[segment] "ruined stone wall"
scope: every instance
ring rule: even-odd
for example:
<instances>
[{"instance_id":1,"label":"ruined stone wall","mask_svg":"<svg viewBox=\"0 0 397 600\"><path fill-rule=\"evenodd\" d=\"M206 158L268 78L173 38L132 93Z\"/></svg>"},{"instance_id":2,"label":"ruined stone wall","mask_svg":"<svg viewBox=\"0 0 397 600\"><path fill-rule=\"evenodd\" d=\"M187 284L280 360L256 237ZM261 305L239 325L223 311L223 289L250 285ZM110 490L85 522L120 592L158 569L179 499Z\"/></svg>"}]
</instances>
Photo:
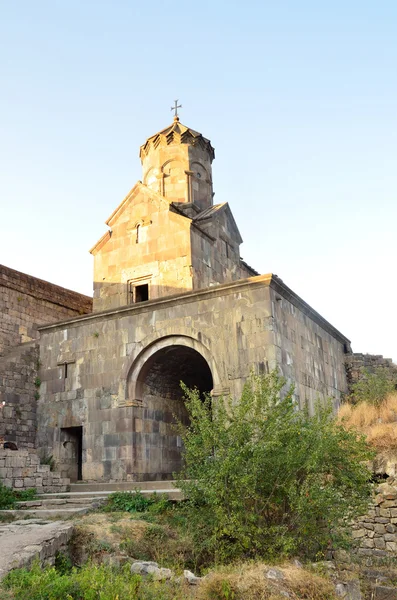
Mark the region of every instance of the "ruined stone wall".
<instances>
[{"instance_id":1,"label":"ruined stone wall","mask_svg":"<svg viewBox=\"0 0 397 600\"><path fill-rule=\"evenodd\" d=\"M36 417L36 408L39 391L39 382L37 375L39 364L39 347L34 341L15 348L5 357L0 357L0 448L3 442L14 442L18 448L35 448L37 422Z\"/></svg>"},{"instance_id":2,"label":"ruined stone wall","mask_svg":"<svg viewBox=\"0 0 397 600\"><path fill-rule=\"evenodd\" d=\"M140 387L143 371L147 382L153 380L147 373L159 374L159 362L152 364L152 353L156 352L162 360L162 374L170 373L168 353L175 347L188 346L204 358L212 374L214 402L219 396L230 394L237 399L252 368L261 373L280 367L289 378L296 377L304 392L300 391L302 399L322 397L333 392L337 402L346 388L343 366L344 346L348 341L274 277L269 274L171 298L138 304L103 314L95 314L55 326L46 326L40 329L41 386L38 407L38 446L54 456L62 465L64 449L61 442L62 428L83 427L83 480L117 480L171 477L162 458L179 452L176 436L168 431L168 391L162 406L160 397L150 398ZM321 388L320 370L312 371L312 365L320 361L327 389ZM272 306L273 296L276 292L286 302L281 309ZM301 338L312 341L301 346ZM63 366L64 362L68 362L67 377ZM168 390L167 381L161 387ZM283 318L287 323L284 333ZM321 343L324 356L320 357Z\"/></svg>"},{"instance_id":3,"label":"ruined stone wall","mask_svg":"<svg viewBox=\"0 0 397 600\"><path fill-rule=\"evenodd\" d=\"M37 338L37 325L60 321L67 318L92 311L92 300L88 297L14 270L0 264L0 356L6 354L10 348Z\"/></svg>"},{"instance_id":4,"label":"ruined stone wall","mask_svg":"<svg viewBox=\"0 0 397 600\"><path fill-rule=\"evenodd\" d=\"M0 449L0 481L4 486L19 490L31 488L36 488L38 493L56 493L68 491L69 480L61 477L60 473L55 472L51 472L49 464L40 464L40 458L34 453L24 450L15 451L4 449Z\"/></svg>"},{"instance_id":5,"label":"ruined stone wall","mask_svg":"<svg viewBox=\"0 0 397 600\"><path fill-rule=\"evenodd\" d=\"M384 370L391 376L389 377L397 380L397 365L393 363L392 359L385 358L381 355L376 355L357 353L352 353L345 356L347 374L349 386L350 386L359 381L363 376L363 372L366 371L373 373L380 369Z\"/></svg>"},{"instance_id":6,"label":"ruined stone wall","mask_svg":"<svg viewBox=\"0 0 397 600\"><path fill-rule=\"evenodd\" d=\"M394 478L390 478L389 480L378 487L372 503L366 515L359 519L353 529L353 537L356 541L358 555L371 556L379 558L393 557L397 557L397 482Z\"/></svg>"}]
</instances>

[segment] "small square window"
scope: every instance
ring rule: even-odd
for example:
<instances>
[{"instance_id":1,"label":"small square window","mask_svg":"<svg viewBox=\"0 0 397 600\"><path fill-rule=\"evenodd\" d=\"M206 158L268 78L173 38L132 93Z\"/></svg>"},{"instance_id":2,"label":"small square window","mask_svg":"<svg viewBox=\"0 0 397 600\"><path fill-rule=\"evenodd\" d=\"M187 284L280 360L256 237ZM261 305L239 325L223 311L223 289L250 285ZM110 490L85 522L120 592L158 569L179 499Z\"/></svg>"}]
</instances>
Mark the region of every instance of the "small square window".
<instances>
[{"instance_id":1,"label":"small square window","mask_svg":"<svg viewBox=\"0 0 397 600\"><path fill-rule=\"evenodd\" d=\"M128 282L128 303L131 304L135 303L142 302L149 300L149 284L134 285L134 282Z\"/></svg>"}]
</instances>

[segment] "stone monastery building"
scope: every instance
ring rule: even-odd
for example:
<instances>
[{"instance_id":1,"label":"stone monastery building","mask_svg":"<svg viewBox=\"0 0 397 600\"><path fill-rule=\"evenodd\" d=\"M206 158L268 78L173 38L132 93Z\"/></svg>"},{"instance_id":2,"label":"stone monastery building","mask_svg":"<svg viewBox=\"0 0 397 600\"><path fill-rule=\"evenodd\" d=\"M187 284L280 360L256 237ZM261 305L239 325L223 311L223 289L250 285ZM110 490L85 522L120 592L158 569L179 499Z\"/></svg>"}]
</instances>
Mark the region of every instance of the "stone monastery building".
<instances>
[{"instance_id":1,"label":"stone monastery building","mask_svg":"<svg viewBox=\"0 0 397 600\"><path fill-rule=\"evenodd\" d=\"M181 124L176 116L172 125L149 138L140 149L143 175L105 223L109 228L91 250L94 260L94 298L90 298L0 266L0 405L0 438L56 459L57 469L72 480L107 481L167 479L180 467L181 441L173 429L174 415L186 422L187 418L179 381L211 393L215 402L228 393L237 399L251 369L263 374L277 367L288 380L295 383L296 402L310 407L318 397L334 397L336 404L347 389L345 355L350 352L350 341L292 291L274 274L259 275L240 258L241 235L227 202L213 205L212 161L215 155L210 141L197 132Z\"/></svg>"}]
</instances>

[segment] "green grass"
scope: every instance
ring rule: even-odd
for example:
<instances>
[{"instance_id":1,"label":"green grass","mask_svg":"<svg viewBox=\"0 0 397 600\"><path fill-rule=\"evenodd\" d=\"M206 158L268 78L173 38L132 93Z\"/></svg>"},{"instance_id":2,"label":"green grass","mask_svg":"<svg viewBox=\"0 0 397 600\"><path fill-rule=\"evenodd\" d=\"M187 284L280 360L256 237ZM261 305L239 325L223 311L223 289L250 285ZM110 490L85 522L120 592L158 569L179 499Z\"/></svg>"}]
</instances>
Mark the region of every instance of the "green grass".
<instances>
[{"instance_id":1,"label":"green grass","mask_svg":"<svg viewBox=\"0 0 397 600\"><path fill-rule=\"evenodd\" d=\"M15 600L181 600L190 596L180 583L170 583L154 582L149 579L143 580L139 575L130 575L130 565L126 565L119 570L105 565L86 564L80 569L68 567L67 561L63 561L60 566L41 569L38 563L34 564L31 570L21 569L12 571L3 579L0 589L0 598L7 598L7 594Z\"/></svg>"},{"instance_id":2,"label":"green grass","mask_svg":"<svg viewBox=\"0 0 397 600\"><path fill-rule=\"evenodd\" d=\"M4 486L0 481L0 510L13 509L16 503L20 501L27 501L32 500L36 497L37 493L36 489L32 488L24 490L17 490Z\"/></svg>"}]
</instances>

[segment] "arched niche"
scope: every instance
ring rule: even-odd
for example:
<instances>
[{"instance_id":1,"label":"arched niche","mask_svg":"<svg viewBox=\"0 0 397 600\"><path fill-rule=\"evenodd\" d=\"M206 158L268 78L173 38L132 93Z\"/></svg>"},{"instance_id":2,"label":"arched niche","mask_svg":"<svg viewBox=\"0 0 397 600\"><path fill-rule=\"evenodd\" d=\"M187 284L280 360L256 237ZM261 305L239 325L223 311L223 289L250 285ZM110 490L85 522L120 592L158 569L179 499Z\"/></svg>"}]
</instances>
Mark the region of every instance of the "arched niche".
<instances>
[{"instance_id":1,"label":"arched niche","mask_svg":"<svg viewBox=\"0 0 397 600\"><path fill-rule=\"evenodd\" d=\"M192 201L203 210L212 204L212 184L211 179L207 170L201 163L195 161L191 163L192 183Z\"/></svg>"},{"instance_id":2,"label":"arched niche","mask_svg":"<svg viewBox=\"0 0 397 600\"><path fill-rule=\"evenodd\" d=\"M168 336L157 341L144 349L131 366L127 379L127 387L130 398L134 398L133 421L133 454L134 458L133 471L137 479L167 479L180 470L182 462L182 442L175 427L176 422L188 425L189 418L180 384L182 380L189 388L196 388L202 393L212 393L216 379L212 370L214 366L208 352L200 342L184 336Z\"/></svg>"},{"instance_id":3,"label":"arched niche","mask_svg":"<svg viewBox=\"0 0 397 600\"><path fill-rule=\"evenodd\" d=\"M187 187L187 176L183 164L179 161L175 159L171 159L163 164L161 169L163 177L163 196L171 198L176 202L181 202L186 201Z\"/></svg>"}]
</instances>

